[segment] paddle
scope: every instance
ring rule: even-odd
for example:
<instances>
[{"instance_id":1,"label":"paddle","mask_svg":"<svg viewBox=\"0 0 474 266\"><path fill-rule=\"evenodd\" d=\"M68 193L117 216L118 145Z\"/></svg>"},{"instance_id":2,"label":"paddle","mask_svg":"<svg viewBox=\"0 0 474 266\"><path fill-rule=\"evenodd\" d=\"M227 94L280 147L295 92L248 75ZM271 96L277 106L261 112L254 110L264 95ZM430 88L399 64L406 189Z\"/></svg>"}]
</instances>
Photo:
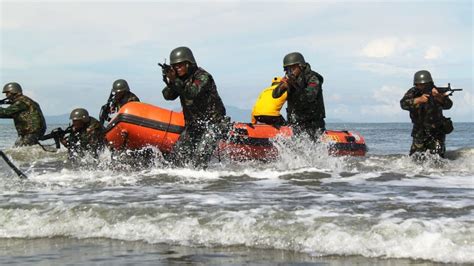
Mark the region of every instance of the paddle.
<instances>
[{"instance_id":1,"label":"paddle","mask_svg":"<svg viewBox=\"0 0 474 266\"><path fill-rule=\"evenodd\" d=\"M21 179L25 179L28 177L25 174L16 167L4 153L1 149L0 151L0 155L11 168L18 176Z\"/></svg>"}]
</instances>

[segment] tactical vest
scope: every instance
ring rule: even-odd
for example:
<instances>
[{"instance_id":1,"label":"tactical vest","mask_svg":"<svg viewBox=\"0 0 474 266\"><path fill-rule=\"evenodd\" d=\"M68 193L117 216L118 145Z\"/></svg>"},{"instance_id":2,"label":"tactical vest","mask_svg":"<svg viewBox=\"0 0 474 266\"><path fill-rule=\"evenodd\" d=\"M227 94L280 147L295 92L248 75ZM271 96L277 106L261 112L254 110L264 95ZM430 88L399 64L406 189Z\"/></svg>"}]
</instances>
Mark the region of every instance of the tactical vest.
<instances>
[{"instance_id":1,"label":"tactical vest","mask_svg":"<svg viewBox=\"0 0 474 266\"><path fill-rule=\"evenodd\" d=\"M432 96L431 96L428 102L415 108L410 111L410 117L413 124L413 134L417 131L424 131L428 130L435 131L442 126L442 121L444 121L443 108L439 103L434 100ZM411 89L414 95L414 98L420 97L424 93L413 86Z\"/></svg>"},{"instance_id":2,"label":"tactical vest","mask_svg":"<svg viewBox=\"0 0 474 266\"><path fill-rule=\"evenodd\" d=\"M183 108L183 111L186 124L194 126L199 125L205 126L209 123L217 123L223 120L226 113L224 105L217 91L216 85L211 75L202 68L197 68L194 73L184 80L184 85L187 90L198 78L197 77L201 75L206 75L209 79L207 84L202 90L200 94L193 99L186 99L186 97L182 95L180 97L180 101Z\"/></svg>"},{"instance_id":3,"label":"tactical vest","mask_svg":"<svg viewBox=\"0 0 474 266\"><path fill-rule=\"evenodd\" d=\"M325 119L325 110L323 96L322 86L324 79L319 73L312 71L310 65L307 63L303 71L296 80L296 84L290 89L288 91L288 108L287 110L289 123L296 123L306 121L317 121ZM316 99L313 99L307 95L307 91L305 90L308 86L309 81L312 77L316 77L318 80L319 91L316 96Z\"/></svg>"},{"instance_id":4,"label":"tactical vest","mask_svg":"<svg viewBox=\"0 0 474 266\"><path fill-rule=\"evenodd\" d=\"M27 110L17 113L13 115L14 123L17 131L19 135L36 134L41 136L45 134L46 128L46 122L39 104L34 101L30 98L24 95L20 95L12 101L12 104L17 104L21 103L27 106Z\"/></svg>"},{"instance_id":5,"label":"tactical vest","mask_svg":"<svg viewBox=\"0 0 474 266\"><path fill-rule=\"evenodd\" d=\"M139 98L133 93L131 92L127 92L118 102L116 105L116 111L121 110L119 109L127 103L130 102L140 102Z\"/></svg>"}]
</instances>

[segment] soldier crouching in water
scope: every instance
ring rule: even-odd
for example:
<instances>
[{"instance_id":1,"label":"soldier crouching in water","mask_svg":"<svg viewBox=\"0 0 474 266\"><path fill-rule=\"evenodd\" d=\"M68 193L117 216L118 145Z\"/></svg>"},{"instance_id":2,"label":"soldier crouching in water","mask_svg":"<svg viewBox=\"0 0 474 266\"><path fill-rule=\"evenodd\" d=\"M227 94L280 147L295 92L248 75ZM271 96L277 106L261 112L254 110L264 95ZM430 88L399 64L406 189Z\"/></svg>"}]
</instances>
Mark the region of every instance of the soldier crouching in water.
<instances>
[{"instance_id":1,"label":"soldier crouching in water","mask_svg":"<svg viewBox=\"0 0 474 266\"><path fill-rule=\"evenodd\" d=\"M273 90L272 97L277 98L281 97L287 91L287 119L288 123L293 129L296 135L303 133L307 133L313 141L318 141L320 135L325 129L325 111L322 87L323 81L323 77L316 72L311 70L310 64L306 62L302 54L297 52L293 52L286 55L283 60L283 65L286 75L278 86Z\"/></svg>"},{"instance_id":2,"label":"soldier crouching in water","mask_svg":"<svg viewBox=\"0 0 474 266\"><path fill-rule=\"evenodd\" d=\"M96 159L98 158L98 153L104 149L104 127L100 124L98 120L90 116L87 110L82 108L75 108L70 115L70 119L72 122L72 129L69 135L62 137L60 141L68 150L69 159L73 162L77 162L86 155L89 155Z\"/></svg>"},{"instance_id":3,"label":"soldier crouching in water","mask_svg":"<svg viewBox=\"0 0 474 266\"><path fill-rule=\"evenodd\" d=\"M217 91L216 85L211 75L203 69L198 67L191 50L187 47L177 47L170 54L170 60L171 68L167 70L166 74L167 80L167 86L162 90L163 95L166 100L174 100L179 97L183 110L185 122L185 128L174 148L172 156L172 160L179 166L186 165L190 163L195 167L202 168L206 167L220 140L226 132L228 128L229 121L226 117L226 111L222 101Z\"/></svg>"},{"instance_id":4,"label":"soldier crouching in water","mask_svg":"<svg viewBox=\"0 0 474 266\"><path fill-rule=\"evenodd\" d=\"M422 70L415 73L414 78L414 86L406 92L400 102L401 108L410 112L410 117L413 124L413 128L411 134L413 140L410 151L410 156L416 153L428 152L432 154L437 154L441 157L444 157L445 151L445 138L453 129L452 123L450 119L443 116L442 109L446 110L451 108L453 103L447 95L438 91L432 79L430 72Z\"/></svg>"},{"instance_id":5,"label":"soldier crouching in water","mask_svg":"<svg viewBox=\"0 0 474 266\"><path fill-rule=\"evenodd\" d=\"M5 103L10 104L10 106L6 108L0 108L0 118L13 118L18 137L14 145L15 147L22 146L28 146L38 144L39 138L43 136L46 130L46 123L40 105L27 96L23 95L21 86L17 82L12 82L7 84L3 87L3 91L6 95Z\"/></svg>"}]
</instances>

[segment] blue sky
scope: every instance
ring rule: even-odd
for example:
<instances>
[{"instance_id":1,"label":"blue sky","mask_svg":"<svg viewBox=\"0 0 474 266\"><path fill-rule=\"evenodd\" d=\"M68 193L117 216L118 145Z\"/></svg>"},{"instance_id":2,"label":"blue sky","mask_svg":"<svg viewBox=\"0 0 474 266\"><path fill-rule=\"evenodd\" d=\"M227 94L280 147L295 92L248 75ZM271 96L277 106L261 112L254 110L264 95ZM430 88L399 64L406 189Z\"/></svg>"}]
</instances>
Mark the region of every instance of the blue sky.
<instances>
[{"instance_id":1,"label":"blue sky","mask_svg":"<svg viewBox=\"0 0 474 266\"><path fill-rule=\"evenodd\" d=\"M164 86L157 63L166 59L173 48L184 45L192 49L198 64L213 75L225 105L251 110L259 92L269 85L272 77L283 74L282 61L285 54L295 51L301 52L314 69L325 77L323 85L327 118L354 122L409 122L408 112L400 110L399 100L411 86L414 72L423 69L430 70L437 85L445 85L450 81L452 86L465 89L452 97L455 106L445 113L456 121L474 122L473 59L473 6L472 1L235 1L142 1L100 1L1 1L0 38L0 81L2 85L11 81L18 81L23 87L25 93L39 102L46 115L64 114L77 107L85 107L93 114L97 114L101 105L105 103L114 80L124 78L142 101L168 108L179 109L179 101L170 102L163 99L161 91Z\"/></svg>"}]
</instances>

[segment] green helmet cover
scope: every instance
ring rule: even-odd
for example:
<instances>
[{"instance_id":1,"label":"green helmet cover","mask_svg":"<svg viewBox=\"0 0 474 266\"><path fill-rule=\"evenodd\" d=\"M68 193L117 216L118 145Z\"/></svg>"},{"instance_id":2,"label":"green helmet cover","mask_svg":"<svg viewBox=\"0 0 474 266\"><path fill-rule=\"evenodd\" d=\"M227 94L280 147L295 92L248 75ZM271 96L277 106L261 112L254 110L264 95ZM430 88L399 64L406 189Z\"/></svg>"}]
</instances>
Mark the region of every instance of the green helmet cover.
<instances>
[{"instance_id":1,"label":"green helmet cover","mask_svg":"<svg viewBox=\"0 0 474 266\"><path fill-rule=\"evenodd\" d=\"M89 114L87 110L83 108L77 108L73 110L72 111L70 115L70 120L75 121L80 120L87 123L90 119Z\"/></svg>"},{"instance_id":2,"label":"green helmet cover","mask_svg":"<svg viewBox=\"0 0 474 266\"><path fill-rule=\"evenodd\" d=\"M117 93L121 92L130 91L130 89L126 80L122 79L118 79L113 83L112 90L113 93Z\"/></svg>"},{"instance_id":3,"label":"green helmet cover","mask_svg":"<svg viewBox=\"0 0 474 266\"><path fill-rule=\"evenodd\" d=\"M414 82L413 80L414 85L419 84L424 84L433 82L433 80L431 75L429 71L425 70L420 70L414 74Z\"/></svg>"},{"instance_id":4,"label":"green helmet cover","mask_svg":"<svg viewBox=\"0 0 474 266\"><path fill-rule=\"evenodd\" d=\"M284 68L288 66L297 64L302 65L306 63L304 58L302 54L298 52L293 52L286 55L283 60L283 66Z\"/></svg>"},{"instance_id":5,"label":"green helmet cover","mask_svg":"<svg viewBox=\"0 0 474 266\"><path fill-rule=\"evenodd\" d=\"M19 84L15 82L9 82L11 83L7 83L3 88L3 93L8 93L6 92L15 93L22 93L22 89L20 85L21 84Z\"/></svg>"},{"instance_id":6,"label":"green helmet cover","mask_svg":"<svg viewBox=\"0 0 474 266\"><path fill-rule=\"evenodd\" d=\"M180 47L173 49L170 54L170 63L171 65L183 62L189 62L193 64L196 64L196 62L192 52L188 47Z\"/></svg>"}]
</instances>

